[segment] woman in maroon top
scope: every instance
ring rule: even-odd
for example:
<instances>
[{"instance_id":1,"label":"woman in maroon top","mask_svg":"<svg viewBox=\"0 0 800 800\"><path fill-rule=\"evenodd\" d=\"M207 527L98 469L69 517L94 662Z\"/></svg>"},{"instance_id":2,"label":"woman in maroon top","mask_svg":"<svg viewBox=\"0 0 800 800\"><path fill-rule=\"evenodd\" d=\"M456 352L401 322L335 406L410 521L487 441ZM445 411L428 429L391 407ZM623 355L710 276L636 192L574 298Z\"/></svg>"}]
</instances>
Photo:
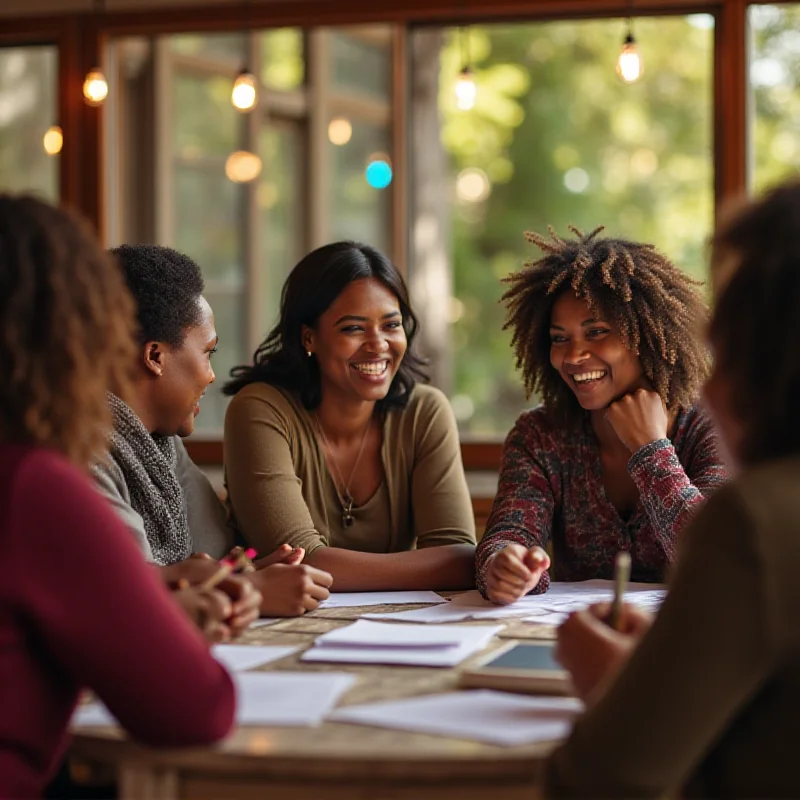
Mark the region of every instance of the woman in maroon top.
<instances>
[{"instance_id":1,"label":"woman in maroon top","mask_svg":"<svg viewBox=\"0 0 800 800\"><path fill-rule=\"evenodd\" d=\"M84 228L64 212L33 199L0 196L0 564L4 565L0 588L0 798L38 796L55 770L66 744L66 730L81 688L91 687L132 735L151 745L185 746L211 742L224 736L232 725L235 699L230 676L210 657L205 641L171 597L155 571L145 563L128 533L83 473L95 453L102 450L110 419L106 391L125 392L125 366L133 361L133 306L118 269Z\"/></svg>"},{"instance_id":2,"label":"woman in maroon top","mask_svg":"<svg viewBox=\"0 0 800 800\"><path fill-rule=\"evenodd\" d=\"M556 578L571 581L611 577L614 555L621 550L631 551L633 580L658 582L674 559L677 535L708 492L725 480L711 424L693 405L708 368L701 332L706 310L696 284L650 245L599 237L601 228L586 236L574 229L575 238L528 236L546 255L507 279L508 326L528 393L539 392L544 404L521 415L505 442L499 487L484 536L476 552L476 579L481 592L496 603L509 603L532 591L547 591L550 561L543 548L552 539Z\"/></svg>"}]
</instances>

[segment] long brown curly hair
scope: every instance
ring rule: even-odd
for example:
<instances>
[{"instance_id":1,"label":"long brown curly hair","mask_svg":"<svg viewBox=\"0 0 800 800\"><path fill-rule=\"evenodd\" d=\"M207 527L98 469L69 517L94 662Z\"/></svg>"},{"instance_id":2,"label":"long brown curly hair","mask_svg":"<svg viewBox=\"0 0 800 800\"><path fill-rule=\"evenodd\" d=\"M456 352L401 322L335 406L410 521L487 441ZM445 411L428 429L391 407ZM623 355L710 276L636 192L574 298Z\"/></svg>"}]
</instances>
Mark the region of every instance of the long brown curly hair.
<instances>
[{"instance_id":1,"label":"long brown curly hair","mask_svg":"<svg viewBox=\"0 0 800 800\"><path fill-rule=\"evenodd\" d=\"M117 264L103 250L86 225L74 215L31 197L0 194L0 441L37 444L57 450L83 468L102 455L111 421L106 396L108 390L125 394L134 360L134 307Z\"/></svg>"},{"instance_id":2,"label":"long brown curly hair","mask_svg":"<svg viewBox=\"0 0 800 800\"><path fill-rule=\"evenodd\" d=\"M602 226L587 235L570 225L574 238L561 238L549 227L550 238L531 232L524 235L544 252L544 256L503 280L511 286L502 296L509 312L503 329L511 329L517 368L521 369L527 396L538 392L549 412L566 424L578 421L584 413L573 393L550 363L550 317L555 300L564 292L571 291L612 324L627 348L638 356L645 375L671 411L694 404L708 370L708 358L702 335L707 310L699 290L700 283L689 278L651 245L612 238L598 238Z\"/></svg>"}]
</instances>

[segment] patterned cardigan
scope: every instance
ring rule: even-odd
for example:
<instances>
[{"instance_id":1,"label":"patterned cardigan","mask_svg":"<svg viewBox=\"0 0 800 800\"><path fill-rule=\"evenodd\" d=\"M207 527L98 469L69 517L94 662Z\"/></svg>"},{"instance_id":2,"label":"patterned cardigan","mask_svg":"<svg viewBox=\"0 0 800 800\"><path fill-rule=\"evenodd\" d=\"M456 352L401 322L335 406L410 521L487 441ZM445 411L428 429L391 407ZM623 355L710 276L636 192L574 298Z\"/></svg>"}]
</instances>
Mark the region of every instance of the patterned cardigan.
<instances>
[{"instance_id":1,"label":"patterned cardigan","mask_svg":"<svg viewBox=\"0 0 800 800\"><path fill-rule=\"evenodd\" d=\"M717 452L716 439L710 420L694 406L678 415L674 439L660 439L635 451L628 464L628 470L639 491L638 505L627 519L623 519L605 495L598 444L588 419L576 429L565 430L551 421L542 405L521 415L505 441L498 489L483 538L476 551L476 580L481 593L485 595L485 571L488 558L509 543L544 547L552 537L555 575L545 574L533 593L546 592L551 578L568 581L612 577L614 556L618 550L629 550L632 557L632 581L658 582L664 580L666 569L675 559L678 534L709 493L728 479Z\"/></svg>"}]
</instances>

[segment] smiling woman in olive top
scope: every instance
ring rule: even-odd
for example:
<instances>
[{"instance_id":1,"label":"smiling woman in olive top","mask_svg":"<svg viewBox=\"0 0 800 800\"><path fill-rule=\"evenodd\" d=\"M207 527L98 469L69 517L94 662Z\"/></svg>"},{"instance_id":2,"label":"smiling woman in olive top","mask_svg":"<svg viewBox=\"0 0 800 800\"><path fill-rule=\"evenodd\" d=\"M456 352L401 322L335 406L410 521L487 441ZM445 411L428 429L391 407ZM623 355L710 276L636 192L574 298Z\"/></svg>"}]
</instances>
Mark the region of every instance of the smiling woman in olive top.
<instances>
[{"instance_id":1,"label":"smiling woman in olive top","mask_svg":"<svg viewBox=\"0 0 800 800\"><path fill-rule=\"evenodd\" d=\"M225 421L225 472L231 510L246 540L265 553L284 543L305 548L307 563L332 573L336 590L421 589L465 588L473 585L474 518L462 466L455 420L445 396L436 389L419 383L427 379L412 348L418 323L409 305L407 289L397 269L372 246L341 241L311 252L292 270L282 291L280 322L256 351L254 366L237 367L224 391L233 396Z\"/></svg>"}]
</instances>

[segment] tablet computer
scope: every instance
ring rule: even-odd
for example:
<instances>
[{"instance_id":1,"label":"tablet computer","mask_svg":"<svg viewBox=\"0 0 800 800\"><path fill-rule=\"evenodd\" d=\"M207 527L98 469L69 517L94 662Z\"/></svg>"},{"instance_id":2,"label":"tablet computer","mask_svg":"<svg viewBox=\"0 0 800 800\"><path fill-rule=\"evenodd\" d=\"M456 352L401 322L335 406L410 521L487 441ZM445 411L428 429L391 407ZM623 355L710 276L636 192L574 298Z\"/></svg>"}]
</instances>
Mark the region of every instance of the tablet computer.
<instances>
[{"instance_id":1,"label":"tablet computer","mask_svg":"<svg viewBox=\"0 0 800 800\"><path fill-rule=\"evenodd\" d=\"M537 642L533 643L512 643L501 649L491 652L482 663L462 671L460 678L460 686L467 688L488 688L522 693L572 695L573 690L568 672L554 659L554 642Z\"/></svg>"}]
</instances>

